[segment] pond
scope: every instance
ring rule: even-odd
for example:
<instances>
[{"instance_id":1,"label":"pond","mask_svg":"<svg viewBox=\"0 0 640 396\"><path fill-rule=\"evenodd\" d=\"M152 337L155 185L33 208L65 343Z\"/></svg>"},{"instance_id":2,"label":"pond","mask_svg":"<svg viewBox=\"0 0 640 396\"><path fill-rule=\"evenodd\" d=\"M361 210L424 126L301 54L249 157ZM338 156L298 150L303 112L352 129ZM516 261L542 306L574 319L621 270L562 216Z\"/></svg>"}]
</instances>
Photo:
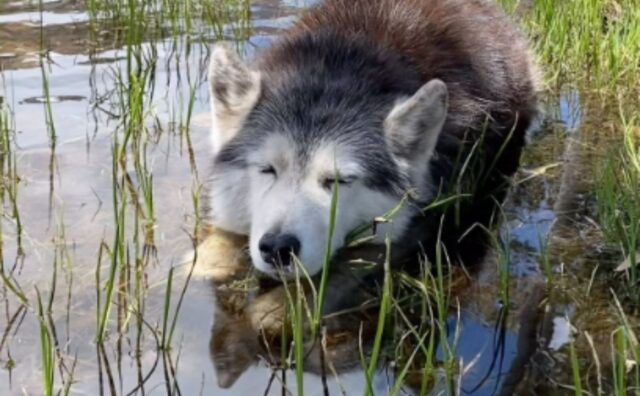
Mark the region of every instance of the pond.
<instances>
[{"instance_id":1,"label":"pond","mask_svg":"<svg viewBox=\"0 0 640 396\"><path fill-rule=\"evenodd\" d=\"M296 393L296 372L269 361L245 317L228 307L253 292L216 289L206 277L190 273L188 257L199 224L198 199L210 162L206 71L212 42L230 40L248 57L268 45L313 1L273 0L211 2L152 2L136 11L98 1L51 0L40 3L20 0L0 3L0 98L7 127L3 139L3 206L0 235L4 280L0 297L0 395L43 394L48 385L65 394L129 394L240 395ZM457 290L435 346L433 370L444 372L448 361L456 361L455 389L462 395L521 394L549 380L571 382L567 351L576 323L589 324L615 315L596 304L589 311L569 297L588 286L592 272L584 269L554 289L547 284L548 276L562 277L568 267L592 262L589 234L594 230L580 217L589 205L588 197L591 148L608 139L583 133L585 104L577 88L568 85L545 98L546 118L531 134L529 147L504 210L506 219L500 233L503 248L488 258L484 270ZM356 323L354 317L329 321L329 354L335 361L335 372L324 372L316 347L310 351L303 384L307 394L361 394L368 385L360 354L360 337L376 325L377 307ZM328 286L340 291L329 304L335 313L363 303L373 297L337 275ZM403 391L439 394L448 389L446 374L426 384L419 369L407 371ZM394 387L398 363L388 357L377 368L371 382L375 394L388 394ZM595 301L607 291L592 290ZM283 298L267 292L259 299ZM126 79L135 70L138 81Z\"/></svg>"}]
</instances>

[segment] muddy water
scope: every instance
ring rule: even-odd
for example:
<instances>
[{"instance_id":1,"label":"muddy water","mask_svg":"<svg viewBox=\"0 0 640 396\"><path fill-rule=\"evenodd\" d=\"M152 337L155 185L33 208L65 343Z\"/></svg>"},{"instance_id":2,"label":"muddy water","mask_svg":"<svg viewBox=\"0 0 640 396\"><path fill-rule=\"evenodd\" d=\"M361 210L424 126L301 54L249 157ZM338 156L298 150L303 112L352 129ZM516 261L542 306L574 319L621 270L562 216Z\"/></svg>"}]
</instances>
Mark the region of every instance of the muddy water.
<instances>
[{"instance_id":1,"label":"muddy water","mask_svg":"<svg viewBox=\"0 0 640 396\"><path fill-rule=\"evenodd\" d=\"M11 137L17 177L17 217L9 198L4 198L2 222L2 262L4 271L29 299L29 308L23 308L15 293L4 286L0 298L0 394L42 394L43 369L36 301L38 290L45 302L53 295L49 327L56 330L56 388L63 386L64 379L73 378L70 394L96 394L113 388L117 394L140 393L140 377L147 393L167 393L166 378L173 378L181 394L232 395L282 394L285 386L295 394L294 373L285 373L286 380L263 359L254 361L254 338L246 324L228 312L208 281L191 278L178 317L168 370L154 338L162 330L168 270L176 267L171 296L171 316L185 281L183 257L191 249L195 215L192 193L207 170L207 93L205 75L209 45L216 36L206 27L187 36L169 37L142 44L141 51L157 56L152 95L147 102L149 139L147 166L152 171L155 209L154 248L144 268L144 330L137 341L131 300L117 298L99 363L96 342L98 294L103 305L109 258L99 259L102 244L111 245L115 231L112 170L112 147L121 114L113 90L118 70L124 69L126 52L122 44L108 28L97 36L90 36L90 16L79 1L45 1L42 12L28 3L18 1L0 4L0 99L10 107L14 126ZM544 311L542 303L547 291L540 267L543 242L560 233L559 220L576 211L580 187L573 185L570 164L580 157L568 142L575 141L582 122L579 94L569 89L548 101L549 121L531 136L532 143L505 210L507 218L502 234L509 252L511 298L503 302L498 285L498 258L489 258L484 271L458 297L458 306L446 325L462 372L458 385L460 393L478 395L510 394L523 385L523 377L540 382L540 373L529 371L531 357L541 356L541 350L562 350L572 334L566 319L575 313L575 304L563 301ZM248 56L274 39L309 2L262 0L251 5L250 35L243 48ZM305 375L306 394L362 394L366 379L359 365L357 342L346 340L334 355L340 372L337 380L332 373L326 381L312 372ZM45 65L56 139L50 139L39 53L42 36L49 51ZM393 384L393 363L381 368L372 381L377 393L384 395ZM136 256L132 216L126 219L128 255ZM191 89L195 99L188 133L178 127L186 116ZM233 26L224 27L225 38L232 39ZM432 395L442 391L442 384L435 383ZM539 338L541 326L547 330L543 342ZM217 346L212 361L209 344ZM343 308L338 300L334 309Z\"/></svg>"}]
</instances>

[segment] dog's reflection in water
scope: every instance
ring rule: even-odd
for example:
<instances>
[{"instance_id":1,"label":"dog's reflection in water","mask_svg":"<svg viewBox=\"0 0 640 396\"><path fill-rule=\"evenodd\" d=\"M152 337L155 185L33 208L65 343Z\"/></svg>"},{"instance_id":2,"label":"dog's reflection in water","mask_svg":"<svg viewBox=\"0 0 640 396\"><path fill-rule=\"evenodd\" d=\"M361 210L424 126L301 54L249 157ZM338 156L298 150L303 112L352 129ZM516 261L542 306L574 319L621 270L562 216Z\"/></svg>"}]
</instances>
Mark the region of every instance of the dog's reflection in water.
<instances>
[{"instance_id":1,"label":"dog's reflection in water","mask_svg":"<svg viewBox=\"0 0 640 396\"><path fill-rule=\"evenodd\" d=\"M218 386L224 389L230 388L247 369L257 362L261 349L258 332L252 328L243 311L234 312L228 311L223 307L215 306L213 324L209 346L210 354L215 370ZM222 299L217 292L216 304Z\"/></svg>"},{"instance_id":2,"label":"dog's reflection in water","mask_svg":"<svg viewBox=\"0 0 640 396\"><path fill-rule=\"evenodd\" d=\"M274 368L282 367L282 341L286 307L290 299L282 283L263 279L258 280L252 276L252 268L244 251L246 241L242 238L216 230L208 230L206 238L198 248L196 266L211 282L215 297L214 321L210 342L210 349L219 387L230 388L244 372L261 359ZM323 310L323 329L316 342L306 341L304 368L306 372L329 376L333 373L343 372L360 366L360 351L366 353L366 341L372 338L377 323L379 287L382 277L381 270L366 270L354 271L347 269L348 263L356 258L370 261L383 257L383 249L353 250L349 254L337 257L342 266L336 265L329 279ZM313 304L312 288L302 286L309 305ZM299 282L307 284L306 279Z\"/></svg>"},{"instance_id":3,"label":"dog's reflection in water","mask_svg":"<svg viewBox=\"0 0 640 396\"><path fill-rule=\"evenodd\" d=\"M260 349L257 333L247 324L245 319L241 316L237 317L230 315L221 310L216 310L210 343L210 350L217 378L218 386L225 389L230 388L245 371L256 362Z\"/></svg>"},{"instance_id":4,"label":"dog's reflection in water","mask_svg":"<svg viewBox=\"0 0 640 396\"><path fill-rule=\"evenodd\" d=\"M211 280L216 300L210 349L219 387L231 388L244 372L261 359L275 371L286 367L292 355L290 350L292 338L287 306L292 299L281 282L258 280L251 276L252 268L244 252L246 239L211 229L197 251L196 268ZM521 379L530 356L535 348L535 335L544 288L537 280L521 279L513 289L508 317L495 303L499 287L495 263L488 262L487 269L471 281L465 274L457 274L454 266L448 281L448 292L463 306L462 318L459 311L451 313L454 320L451 325L460 320L460 338L470 342L462 343L457 351L463 361L472 363L459 369L464 373L461 383L469 388L501 389L503 394L509 394ZM383 276L382 265L373 266L351 265L354 261L381 263L384 259L384 247L369 247L358 249L351 249L335 258L329 279L323 311L323 326L318 338L310 340L307 313L302 313L306 320L303 371L330 378L337 374L362 367L361 356L367 356L376 331L379 309L379 300ZM417 356L404 382L411 388L422 389L423 374L421 358ZM413 332L420 328L420 334L437 330L437 326L424 322L424 317L417 313L418 317L409 318ZM308 288L304 293L308 304L313 305L313 295ZM286 336L287 344L283 345L284 328L290 331ZM402 343L393 348L416 348ZM496 343L494 339L501 334L502 343ZM397 256L390 261L397 262Z\"/></svg>"}]
</instances>

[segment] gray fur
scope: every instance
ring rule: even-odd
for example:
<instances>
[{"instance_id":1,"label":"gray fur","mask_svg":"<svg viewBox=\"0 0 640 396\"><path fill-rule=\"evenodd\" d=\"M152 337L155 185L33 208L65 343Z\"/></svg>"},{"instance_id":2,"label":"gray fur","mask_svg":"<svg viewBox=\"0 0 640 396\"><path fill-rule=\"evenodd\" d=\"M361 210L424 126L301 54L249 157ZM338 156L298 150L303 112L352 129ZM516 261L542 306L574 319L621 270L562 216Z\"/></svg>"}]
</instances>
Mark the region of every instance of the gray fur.
<instances>
[{"instance_id":1,"label":"gray fur","mask_svg":"<svg viewBox=\"0 0 640 396\"><path fill-rule=\"evenodd\" d=\"M487 240L481 234L482 227L466 232L477 223L491 228L497 204L503 199L508 181L517 168L525 132L536 113L535 82L525 43L494 4L481 0L327 0L306 14L298 25L248 67L228 50L214 50L211 69L214 163L209 185L210 219L220 228L250 236L252 261L261 270L273 274L275 270L260 260L256 245L262 235L275 229L298 236L302 243L300 258L311 274L319 271L326 240L332 181L347 177L340 189L339 212L332 250L340 249L348 232L393 208L408 191L413 191L411 202L379 233L411 253L430 251L437 243L434 236L440 231L451 257L481 257ZM438 194L454 190L465 198L426 214L420 211ZM461 163L469 164L464 175L460 175Z\"/></svg>"}]
</instances>

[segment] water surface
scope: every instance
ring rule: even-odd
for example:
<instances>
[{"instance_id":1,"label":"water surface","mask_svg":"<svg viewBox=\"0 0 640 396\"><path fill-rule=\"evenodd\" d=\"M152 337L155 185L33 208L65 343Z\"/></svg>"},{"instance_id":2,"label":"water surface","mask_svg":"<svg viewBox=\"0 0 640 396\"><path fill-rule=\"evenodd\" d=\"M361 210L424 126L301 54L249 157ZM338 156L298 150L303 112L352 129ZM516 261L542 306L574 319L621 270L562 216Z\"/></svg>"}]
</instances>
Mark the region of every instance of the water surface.
<instances>
[{"instance_id":1,"label":"water surface","mask_svg":"<svg viewBox=\"0 0 640 396\"><path fill-rule=\"evenodd\" d=\"M157 348L164 324L167 282L171 268L175 268L168 313L171 320L186 281L184 255L191 250L197 211L192 198L206 176L210 158L208 151L208 97L205 76L211 42L221 39L234 41L248 58L275 39L310 2L263 0L252 2L248 20L234 19L217 26L196 18L189 25L163 20L160 30L129 46L122 28L108 22L106 13L94 15L76 1L45 1L42 10L28 2L13 2L0 6L0 99L11 108L11 153L3 153L3 184L15 186L15 195L5 192L2 221L2 264L5 274L28 296L29 308L24 308L15 292L5 286L0 295L0 394L42 394L43 367L37 297L53 301L46 325L56 333L56 389L73 377L70 394L99 394L112 388L119 394L142 393L141 378L146 392L214 395L283 394L283 387L295 394L294 373L287 372L285 378L264 358L247 365L240 357L255 346L243 339L243 324L225 314L210 282L196 278L190 280L177 318L172 347L167 355ZM575 202L576 188L562 180L570 160L565 156L582 125L581 97L569 89L548 102L551 124L536 132L505 209L506 219L502 234L509 251L511 298L507 303L500 298L497 259L490 259L475 283L461 294L445 326L463 372L458 383L461 394L480 395L509 394L520 385L530 358L540 343L536 340L545 289L540 263L546 241L556 232L560 212L557 197L564 187L568 201ZM102 349L96 342L98 318L105 301L110 258L117 232L113 197L127 184L114 183L114 146L124 140L123 120L130 110L116 86L131 64L131 54L141 54L152 75L144 87L143 148L146 171L152 175L155 221L151 230L143 228L145 210L131 199L114 201L124 207L124 258L142 271L119 270L114 302ZM305 374L305 394L361 394L367 381L358 365L324 381L316 372ZM548 341L550 350L560 350L569 341L566 318L575 314L574 305L562 302L550 309L551 336ZM384 395L393 384L393 362L385 362L372 381L377 392ZM212 337L222 337L223 353L232 362L216 375L209 347ZM342 361L357 361L356 332L343 342L347 347L335 358ZM220 389L218 375L247 368L228 389ZM140 182L132 150L126 170L135 190ZM442 384L435 383L432 395L442 390ZM51 107L52 122L48 119L47 101ZM441 359L444 351L440 347L435 356Z\"/></svg>"}]
</instances>

